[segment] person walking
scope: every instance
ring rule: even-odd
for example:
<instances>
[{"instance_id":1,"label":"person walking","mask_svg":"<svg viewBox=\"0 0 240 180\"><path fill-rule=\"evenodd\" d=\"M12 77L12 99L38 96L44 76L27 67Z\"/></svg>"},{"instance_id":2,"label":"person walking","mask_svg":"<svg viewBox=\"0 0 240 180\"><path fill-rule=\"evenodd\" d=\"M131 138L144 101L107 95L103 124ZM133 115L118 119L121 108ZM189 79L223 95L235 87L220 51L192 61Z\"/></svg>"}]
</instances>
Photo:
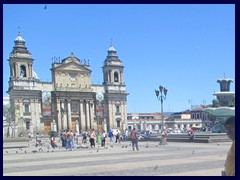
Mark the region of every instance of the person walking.
<instances>
[{"instance_id":1,"label":"person walking","mask_svg":"<svg viewBox=\"0 0 240 180\"><path fill-rule=\"evenodd\" d=\"M225 163L225 172L226 176L235 176L235 116L231 116L231 117L227 119L224 125L226 129L227 136L232 140L232 144L227 154L227 155Z\"/></svg>"},{"instance_id":2,"label":"person walking","mask_svg":"<svg viewBox=\"0 0 240 180\"><path fill-rule=\"evenodd\" d=\"M113 138L112 140L113 136L113 132L110 128L109 134L110 142L113 142Z\"/></svg>"},{"instance_id":3,"label":"person walking","mask_svg":"<svg viewBox=\"0 0 240 180\"><path fill-rule=\"evenodd\" d=\"M131 135L132 146L133 152L135 149L135 145L138 152L139 151L138 144L138 140L137 133L134 127L133 130L131 132L130 137Z\"/></svg>"},{"instance_id":4,"label":"person walking","mask_svg":"<svg viewBox=\"0 0 240 180\"><path fill-rule=\"evenodd\" d=\"M93 145L95 148L95 141L96 135L94 129L92 129L90 133L90 145L92 149Z\"/></svg>"},{"instance_id":5,"label":"person walking","mask_svg":"<svg viewBox=\"0 0 240 180\"><path fill-rule=\"evenodd\" d=\"M118 140L120 144L120 134L119 130L116 130L116 138L115 142L116 144Z\"/></svg>"},{"instance_id":6,"label":"person walking","mask_svg":"<svg viewBox=\"0 0 240 180\"><path fill-rule=\"evenodd\" d=\"M124 141L127 141L128 139L128 131L129 130L125 129L124 136Z\"/></svg>"},{"instance_id":7,"label":"person walking","mask_svg":"<svg viewBox=\"0 0 240 180\"><path fill-rule=\"evenodd\" d=\"M167 143L167 136L168 134L166 129L163 129L162 133L161 134L161 145L166 145Z\"/></svg>"},{"instance_id":8,"label":"person walking","mask_svg":"<svg viewBox=\"0 0 240 180\"><path fill-rule=\"evenodd\" d=\"M39 133L37 133L36 136L36 143L35 147L39 146Z\"/></svg>"},{"instance_id":9,"label":"person walking","mask_svg":"<svg viewBox=\"0 0 240 180\"><path fill-rule=\"evenodd\" d=\"M195 134L194 136L194 131L192 127L191 126L188 132L189 138L189 142L193 142L192 143L194 142L194 138Z\"/></svg>"},{"instance_id":10,"label":"person walking","mask_svg":"<svg viewBox=\"0 0 240 180\"><path fill-rule=\"evenodd\" d=\"M72 143L73 139L73 134L71 130L68 130L67 134L66 132L66 140L67 138L66 143L66 149L68 152L68 149L71 149L72 152L73 148L73 141Z\"/></svg>"},{"instance_id":11,"label":"person walking","mask_svg":"<svg viewBox=\"0 0 240 180\"><path fill-rule=\"evenodd\" d=\"M64 130L62 130L61 135L62 147L66 147L66 131Z\"/></svg>"},{"instance_id":12,"label":"person walking","mask_svg":"<svg viewBox=\"0 0 240 180\"><path fill-rule=\"evenodd\" d=\"M101 138L101 147L105 147L106 135L105 131L102 131Z\"/></svg>"},{"instance_id":13,"label":"person walking","mask_svg":"<svg viewBox=\"0 0 240 180\"><path fill-rule=\"evenodd\" d=\"M87 138L88 134L87 130L84 130L82 133L82 138L83 136L82 140L82 144L83 142L84 144L87 142Z\"/></svg>"},{"instance_id":14,"label":"person walking","mask_svg":"<svg viewBox=\"0 0 240 180\"><path fill-rule=\"evenodd\" d=\"M55 142L55 136L53 132L52 131L50 138L50 144L53 149L55 149L56 146L57 148L57 144Z\"/></svg>"}]
</instances>

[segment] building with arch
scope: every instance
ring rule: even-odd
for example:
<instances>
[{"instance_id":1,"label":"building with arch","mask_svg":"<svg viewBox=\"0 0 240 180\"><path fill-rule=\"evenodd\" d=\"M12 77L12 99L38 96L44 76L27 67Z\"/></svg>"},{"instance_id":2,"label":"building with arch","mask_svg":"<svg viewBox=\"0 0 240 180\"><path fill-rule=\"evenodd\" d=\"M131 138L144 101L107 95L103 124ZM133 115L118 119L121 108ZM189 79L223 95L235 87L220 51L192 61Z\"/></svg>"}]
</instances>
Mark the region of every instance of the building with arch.
<instances>
[{"instance_id":1,"label":"building with arch","mask_svg":"<svg viewBox=\"0 0 240 180\"><path fill-rule=\"evenodd\" d=\"M28 131L34 135L37 132L46 134L50 131L58 131L70 129L74 132L76 131L81 132L86 129L92 128L105 131L116 128L125 129L127 124L127 95L126 86L123 77L123 71L124 67L121 60L118 57L117 52L111 43L110 47L107 52L107 56L102 67L103 75L103 84L91 84L91 70L89 61L77 59L72 52L69 57L61 59L52 58L51 70L52 82L44 82L40 81L38 75L33 71L34 61L30 52L25 45L26 42L20 33L14 41L14 46L9 58L10 73L8 94L10 95L10 104L13 111L12 119L16 123L15 130L15 137L22 131Z\"/></svg>"}]
</instances>

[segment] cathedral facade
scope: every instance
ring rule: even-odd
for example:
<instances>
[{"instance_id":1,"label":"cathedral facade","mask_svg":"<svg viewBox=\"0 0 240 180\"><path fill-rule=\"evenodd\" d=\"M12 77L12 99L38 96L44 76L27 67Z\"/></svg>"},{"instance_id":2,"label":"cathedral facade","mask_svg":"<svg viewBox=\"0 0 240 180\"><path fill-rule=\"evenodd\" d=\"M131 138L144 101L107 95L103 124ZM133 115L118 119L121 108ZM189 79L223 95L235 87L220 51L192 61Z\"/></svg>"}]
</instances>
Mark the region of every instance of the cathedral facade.
<instances>
[{"instance_id":1,"label":"cathedral facade","mask_svg":"<svg viewBox=\"0 0 240 180\"><path fill-rule=\"evenodd\" d=\"M19 32L17 37L14 41L14 46L9 58L10 73L8 94L10 95L10 103L12 114L12 119L15 124L14 128L15 136L22 132L29 132L33 134L40 133L47 134L51 131L71 130L80 133L84 130L93 128L99 132L103 130L107 131L111 129L127 129L127 95L126 86L123 77L123 73L124 67L121 60L118 57L117 52L111 44L107 52L107 56L102 67L103 77L103 82L101 85L91 84L91 70L88 62L79 59L72 53L66 59L53 59L51 67L52 82L43 82L39 80L35 72L33 71L34 61L29 51L25 45L25 41Z\"/></svg>"}]
</instances>

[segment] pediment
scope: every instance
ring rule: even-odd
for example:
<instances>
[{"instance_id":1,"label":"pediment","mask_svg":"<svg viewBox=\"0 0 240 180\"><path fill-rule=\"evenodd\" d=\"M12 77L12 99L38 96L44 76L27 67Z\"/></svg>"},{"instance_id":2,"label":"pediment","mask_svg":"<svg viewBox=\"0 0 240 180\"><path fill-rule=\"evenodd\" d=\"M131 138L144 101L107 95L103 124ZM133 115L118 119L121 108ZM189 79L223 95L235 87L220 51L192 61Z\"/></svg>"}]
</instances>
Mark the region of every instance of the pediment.
<instances>
[{"instance_id":1,"label":"pediment","mask_svg":"<svg viewBox=\"0 0 240 180\"><path fill-rule=\"evenodd\" d=\"M56 70L59 71L75 71L86 72L90 73L92 71L90 70L84 66L73 61L72 62L61 64L60 66L56 67Z\"/></svg>"}]
</instances>

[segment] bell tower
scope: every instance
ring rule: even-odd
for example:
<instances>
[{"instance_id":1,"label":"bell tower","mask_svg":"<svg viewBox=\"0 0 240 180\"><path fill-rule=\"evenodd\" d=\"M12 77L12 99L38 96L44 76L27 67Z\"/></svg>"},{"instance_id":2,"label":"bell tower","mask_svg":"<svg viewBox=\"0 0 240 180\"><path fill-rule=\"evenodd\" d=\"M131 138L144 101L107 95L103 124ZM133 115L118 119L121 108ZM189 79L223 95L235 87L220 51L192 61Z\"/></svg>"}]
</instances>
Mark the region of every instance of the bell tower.
<instances>
[{"instance_id":1,"label":"bell tower","mask_svg":"<svg viewBox=\"0 0 240 180\"><path fill-rule=\"evenodd\" d=\"M25 45L25 41L19 32L18 35L16 39L14 41L15 44L11 53L10 54L9 62L10 68L10 81L13 80L26 80L33 79L33 72L32 68L33 60L31 57L31 54L27 49Z\"/></svg>"},{"instance_id":2,"label":"bell tower","mask_svg":"<svg viewBox=\"0 0 240 180\"><path fill-rule=\"evenodd\" d=\"M17 37L14 41L14 45L13 49L10 54L8 61L9 61L10 70L9 87L8 91L7 91L10 96L10 102L13 114L14 128L14 137L20 133L26 130L32 134L36 131L40 130L43 125L40 121L41 113L41 109L42 95L41 86L38 85L39 80L36 77L36 75L33 70L33 59L31 58L31 54L28 50L25 45L25 41L19 32Z\"/></svg>"},{"instance_id":3,"label":"bell tower","mask_svg":"<svg viewBox=\"0 0 240 180\"><path fill-rule=\"evenodd\" d=\"M110 129L118 129L125 130L127 127L127 93L125 83L123 77L123 73L124 65L123 67L122 62L118 57L117 52L111 43L109 48L107 52L108 52L107 58L105 59L103 68L103 83L105 91L104 98L104 110L106 118L107 127L108 131Z\"/></svg>"},{"instance_id":4,"label":"bell tower","mask_svg":"<svg viewBox=\"0 0 240 180\"><path fill-rule=\"evenodd\" d=\"M104 62L103 73L103 77L104 81L103 84L122 85L124 84L123 75L123 70L124 66L123 66L121 61L118 57L117 52L114 48L112 44L112 42L109 49L108 48L108 53L107 57Z\"/></svg>"}]
</instances>

